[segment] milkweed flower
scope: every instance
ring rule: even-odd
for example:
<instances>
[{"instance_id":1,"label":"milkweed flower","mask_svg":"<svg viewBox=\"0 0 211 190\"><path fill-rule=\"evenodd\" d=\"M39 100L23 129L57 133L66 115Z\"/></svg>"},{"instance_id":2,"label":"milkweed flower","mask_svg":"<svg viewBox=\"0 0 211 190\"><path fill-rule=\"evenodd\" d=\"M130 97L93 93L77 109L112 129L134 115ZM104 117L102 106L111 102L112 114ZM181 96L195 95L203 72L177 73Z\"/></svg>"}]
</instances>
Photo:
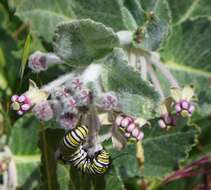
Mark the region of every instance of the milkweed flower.
<instances>
[{"instance_id":1,"label":"milkweed flower","mask_svg":"<svg viewBox=\"0 0 211 190\"><path fill-rule=\"evenodd\" d=\"M47 99L49 95L49 93L45 91L41 90L37 87L36 83L31 80L30 81L29 90L27 91L23 94L19 96L17 95L13 95L11 98L12 103L11 104L11 108L16 111L18 115L22 115L30 109L31 109L31 107L40 102Z\"/></svg>"},{"instance_id":2,"label":"milkweed flower","mask_svg":"<svg viewBox=\"0 0 211 190\"><path fill-rule=\"evenodd\" d=\"M22 115L31 108L31 104L30 100L26 97L28 96L23 95L19 96L17 95L13 95L11 98L12 103L11 106L13 110L17 111L17 112L18 115Z\"/></svg>"},{"instance_id":3,"label":"milkweed flower","mask_svg":"<svg viewBox=\"0 0 211 190\"><path fill-rule=\"evenodd\" d=\"M63 63L63 62L56 54L52 53L45 53L38 51L37 51L34 53L29 57L28 66L33 72L39 73L39 72L47 70L48 66L54 64Z\"/></svg>"},{"instance_id":4,"label":"milkweed flower","mask_svg":"<svg viewBox=\"0 0 211 190\"><path fill-rule=\"evenodd\" d=\"M76 114L78 113L77 102L72 96L68 96L70 97L61 98L63 99L61 100L63 104L63 113L69 113Z\"/></svg>"},{"instance_id":5,"label":"milkweed flower","mask_svg":"<svg viewBox=\"0 0 211 190\"><path fill-rule=\"evenodd\" d=\"M108 92L103 94L102 94L100 98L99 97L99 101L100 107L101 107L106 110L108 110L108 111L113 109L118 106L118 100L114 93L112 92Z\"/></svg>"},{"instance_id":6,"label":"milkweed flower","mask_svg":"<svg viewBox=\"0 0 211 190\"><path fill-rule=\"evenodd\" d=\"M74 97L75 98L77 102L77 106L85 106L89 105L92 101L92 95L91 91L87 88L84 88L82 89L75 94Z\"/></svg>"},{"instance_id":7,"label":"milkweed flower","mask_svg":"<svg viewBox=\"0 0 211 190\"><path fill-rule=\"evenodd\" d=\"M171 97L174 99L175 103L175 110L177 114L177 115L181 115L183 117L190 117L195 110L195 106L193 102L194 96L194 90L192 86L187 86L182 89L182 90L175 88L171 89Z\"/></svg>"},{"instance_id":8,"label":"milkweed flower","mask_svg":"<svg viewBox=\"0 0 211 190\"><path fill-rule=\"evenodd\" d=\"M42 121L48 121L53 118L54 113L52 108L51 107L50 103L47 101L43 101L37 104L33 107L32 111L36 117Z\"/></svg>"}]
</instances>

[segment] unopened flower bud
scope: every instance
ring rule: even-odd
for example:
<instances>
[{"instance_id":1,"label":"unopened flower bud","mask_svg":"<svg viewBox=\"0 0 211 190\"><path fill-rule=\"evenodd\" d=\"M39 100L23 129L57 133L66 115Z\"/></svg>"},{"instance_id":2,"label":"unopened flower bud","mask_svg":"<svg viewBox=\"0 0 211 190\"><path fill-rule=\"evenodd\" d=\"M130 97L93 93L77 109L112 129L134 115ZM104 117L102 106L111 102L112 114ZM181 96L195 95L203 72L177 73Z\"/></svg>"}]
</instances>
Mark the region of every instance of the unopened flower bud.
<instances>
[{"instance_id":1,"label":"unopened flower bud","mask_svg":"<svg viewBox=\"0 0 211 190\"><path fill-rule=\"evenodd\" d=\"M120 115L118 115L115 121L116 125L120 127L121 131L123 132L125 137L128 139L134 139L138 141L138 140L142 140L142 139L144 135L142 131L140 129L140 125L145 124L147 123L142 121L144 121L144 120L140 118L138 119L128 116Z\"/></svg>"},{"instance_id":2,"label":"unopened flower bud","mask_svg":"<svg viewBox=\"0 0 211 190\"><path fill-rule=\"evenodd\" d=\"M38 72L47 70L47 69L50 64L54 64L63 63L63 62L56 54L52 53L45 53L38 51L36 51L36 52L32 54L29 58L29 59L28 67L33 71L38 73Z\"/></svg>"},{"instance_id":3,"label":"unopened flower bud","mask_svg":"<svg viewBox=\"0 0 211 190\"><path fill-rule=\"evenodd\" d=\"M32 111L36 117L42 121L47 121L53 118L53 111L51 107L51 106L48 101L44 101L42 102L38 103L40 104L36 104L32 110Z\"/></svg>"},{"instance_id":4,"label":"unopened flower bud","mask_svg":"<svg viewBox=\"0 0 211 190\"><path fill-rule=\"evenodd\" d=\"M166 128L175 127L176 125L176 116L174 116L168 113L167 113L163 115L162 115L159 120L158 123L161 128Z\"/></svg>"},{"instance_id":5,"label":"unopened flower bud","mask_svg":"<svg viewBox=\"0 0 211 190\"><path fill-rule=\"evenodd\" d=\"M195 106L190 102L186 100L181 100L181 101L176 103L175 108L177 115L181 115L181 116L185 117L189 116L190 117L194 111L195 110Z\"/></svg>"}]
</instances>

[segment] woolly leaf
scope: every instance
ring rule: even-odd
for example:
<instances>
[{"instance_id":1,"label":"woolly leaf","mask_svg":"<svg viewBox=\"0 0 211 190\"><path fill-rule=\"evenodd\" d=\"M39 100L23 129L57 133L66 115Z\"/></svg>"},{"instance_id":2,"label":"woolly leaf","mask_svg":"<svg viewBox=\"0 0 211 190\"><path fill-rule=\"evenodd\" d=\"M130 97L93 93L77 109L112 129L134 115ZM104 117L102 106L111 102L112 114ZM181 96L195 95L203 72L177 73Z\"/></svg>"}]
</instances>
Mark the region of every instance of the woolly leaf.
<instances>
[{"instance_id":1,"label":"woolly leaf","mask_svg":"<svg viewBox=\"0 0 211 190\"><path fill-rule=\"evenodd\" d=\"M64 23L58 26L56 31L54 45L55 53L67 62L77 65L86 65L91 63L94 59L98 59L103 57L113 49L114 47L119 45L118 37L111 28L107 28L107 27L100 23L95 22L89 19L85 19L87 20L83 20L68 22Z\"/></svg>"}]
</instances>

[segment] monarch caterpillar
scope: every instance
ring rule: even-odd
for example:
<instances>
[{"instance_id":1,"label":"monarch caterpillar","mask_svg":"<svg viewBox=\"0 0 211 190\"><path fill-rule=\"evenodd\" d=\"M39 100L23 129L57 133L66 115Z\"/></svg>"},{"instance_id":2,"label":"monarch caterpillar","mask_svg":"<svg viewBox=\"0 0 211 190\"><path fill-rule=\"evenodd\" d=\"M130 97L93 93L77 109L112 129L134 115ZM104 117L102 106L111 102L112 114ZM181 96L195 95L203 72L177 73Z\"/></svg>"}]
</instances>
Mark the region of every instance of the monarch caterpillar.
<instances>
[{"instance_id":1,"label":"monarch caterpillar","mask_svg":"<svg viewBox=\"0 0 211 190\"><path fill-rule=\"evenodd\" d=\"M69 159L69 155L73 155L71 154L84 142L86 138L88 133L88 129L87 126L83 125L78 125L73 129L67 132L63 138L63 140L60 148L62 153L64 157L62 158L65 160Z\"/></svg>"},{"instance_id":2,"label":"monarch caterpillar","mask_svg":"<svg viewBox=\"0 0 211 190\"><path fill-rule=\"evenodd\" d=\"M109 155L105 150L101 150L96 153L95 154L93 158L89 157L89 156L85 150L81 147L80 148L76 150L76 152L70 155L68 155L70 156L65 158L69 159L64 161L71 163L78 169L85 173L92 174L90 175L102 174L106 172L109 165L110 164Z\"/></svg>"}]
</instances>

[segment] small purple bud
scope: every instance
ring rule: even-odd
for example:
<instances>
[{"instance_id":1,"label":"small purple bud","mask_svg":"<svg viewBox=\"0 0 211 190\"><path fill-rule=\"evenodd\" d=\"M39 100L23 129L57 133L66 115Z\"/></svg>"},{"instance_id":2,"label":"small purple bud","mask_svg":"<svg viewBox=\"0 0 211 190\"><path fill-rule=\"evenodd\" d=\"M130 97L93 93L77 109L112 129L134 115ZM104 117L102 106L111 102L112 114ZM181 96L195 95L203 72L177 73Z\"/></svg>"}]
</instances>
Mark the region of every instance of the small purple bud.
<instances>
[{"instance_id":1,"label":"small purple bud","mask_svg":"<svg viewBox=\"0 0 211 190\"><path fill-rule=\"evenodd\" d=\"M23 102L27 99L26 98L24 95L22 95L18 97L18 102L22 103Z\"/></svg>"},{"instance_id":2,"label":"small purple bud","mask_svg":"<svg viewBox=\"0 0 211 190\"><path fill-rule=\"evenodd\" d=\"M182 100L184 101L181 101L181 105L183 109L188 109L189 105L189 102L185 101L187 100Z\"/></svg>"},{"instance_id":3,"label":"small purple bud","mask_svg":"<svg viewBox=\"0 0 211 190\"><path fill-rule=\"evenodd\" d=\"M22 114L23 116L23 111L20 110L16 113L21 116Z\"/></svg>"},{"instance_id":4,"label":"small purple bud","mask_svg":"<svg viewBox=\"0 0 211 190\"><path fill-rule=\"evenodd\" d=\"M175 106L175 109L177 113L181 111L182 109L179 103L178 102Z\"/></svg>"},{"instance_id":5,"label":"small purple bud","mask_svg":"<svg viewBox=\"0 0 211 190\"><path fill-rule=\"evenodd\" d=\"M128 117L125 117L121 122L121 126L123 127L127 127L132 121L132 118Z\"/></svg>"},{"instance_id":6,"label":"small purple bud","mask_svg":"<svg viewBox=\"0 0 211 190\"><path fill-rule=\"evenodd\" d=\"M47 68L46 58L46 54L38 51L34 53L29 57L28 67L29 67L32 71L37 72L37 73L41 71L45 71Z\"/></svg>"},{"instance_id":7,"label":"small purple bud","mask_svg":"<svg viewBox=\"0 0 211 190\"><path fill-rule=\"evenodd\" d=\"M12 103L13 102L17 101L19 96L17 95L13 95L11 98Z\"/></svg>"},{"instance_id":8,"label":"small purple bud","mask_svg":"<svg viewBox=\"0 0 211 190\"><path fill-rule=\"evenodd\" d=\"M140 131L137 127L133 129L135 130L132 131L132 134L136 139L139 134Z\"/></svg>"},{"instance_id":9,"label":"small purple bud","mask_svg":"<svg viewBox=\"0 0 211 190\"><path fill-rule=\"evenodd\" d=\"M116 121L115 121L117 126L120 126L122 121L124 118L123 116L119 115L116 117Z\"/></svg>"},{"instance_id":10,"label":"small purple bud","mask_svg":"<svg viewBox=\"0 0 211 190\"><path fill-rule=\"evenodd\" d=\"M127 138L130 138L131 137L131 133L127 133L127 132L123 135Z\"/></svg>"},{"instance_id":11,"label":"small purple bud","mask_svg":"<svg viewBox=\"0 0 211 190\"><path fill-rule=\"evenodd\" d=\"M40 103L35 105L33 109L32 110L32 111L36 117L42 121L47 121L53 118L53 111L51 107L51 106L48 101L44 101Z\"/></svg>"},{"instance_id":12,"label":"small purple bud","mask_svg":"<svg viewBox=\"0 0 211 190\"><path fill-rule=\"evenodd\" d=\"M164 121L167 125L172 123L172 116L169 114L165 114L163 117Z\"/></svg>"},{"instance_id":13,"label":"small purple bud","mask_svg":"<svg viewBox=\"0 0 211 190\"><path fill-rule=\"evenodd\" d=\"M26 111L30 109L30 105L28 104L23 104L21 107L22 110L25 111Z\"/></svg>"},{"instance_id":14,"label":"small purple bud","mask_svg":"<svg viewBox=\"0 0 211 190\"><path fill-rule=\"evenodd\" d=\"M140 131L138 136L136 138L138 141L143 139L144 137L144 133L141 131Z\"/></svg>"},{"instance_id":15,"label":"small purple bud","mask_svg":"<svg viewBox=\"0 0 211 190\"><path fill-rule=\"evenodd\" d=\"M161 118L158 122L159 126L162 128L166 128L166 124L165 123Z\"/></svg>"},{"instance_id":16,"label":"small purple bud","mask_svg":"<svg viewBox=\"0 0 211 190\"><path fill-rule=\"evenodd\" d=\"M195 106L194 105L190 105L189 109L188 110L191 115L195 110Z\"/></svg>"},{"instance_id":17,"label":"small purple bud","mask_svg":"<svg viewBox=\"0 0 211 190\"><path fill-rule=\"evenodd\" d=\"M136 127L137 126L133 123L132 123L126 128L127 132L132 132Z\"/></svg>"}]
</instances>

